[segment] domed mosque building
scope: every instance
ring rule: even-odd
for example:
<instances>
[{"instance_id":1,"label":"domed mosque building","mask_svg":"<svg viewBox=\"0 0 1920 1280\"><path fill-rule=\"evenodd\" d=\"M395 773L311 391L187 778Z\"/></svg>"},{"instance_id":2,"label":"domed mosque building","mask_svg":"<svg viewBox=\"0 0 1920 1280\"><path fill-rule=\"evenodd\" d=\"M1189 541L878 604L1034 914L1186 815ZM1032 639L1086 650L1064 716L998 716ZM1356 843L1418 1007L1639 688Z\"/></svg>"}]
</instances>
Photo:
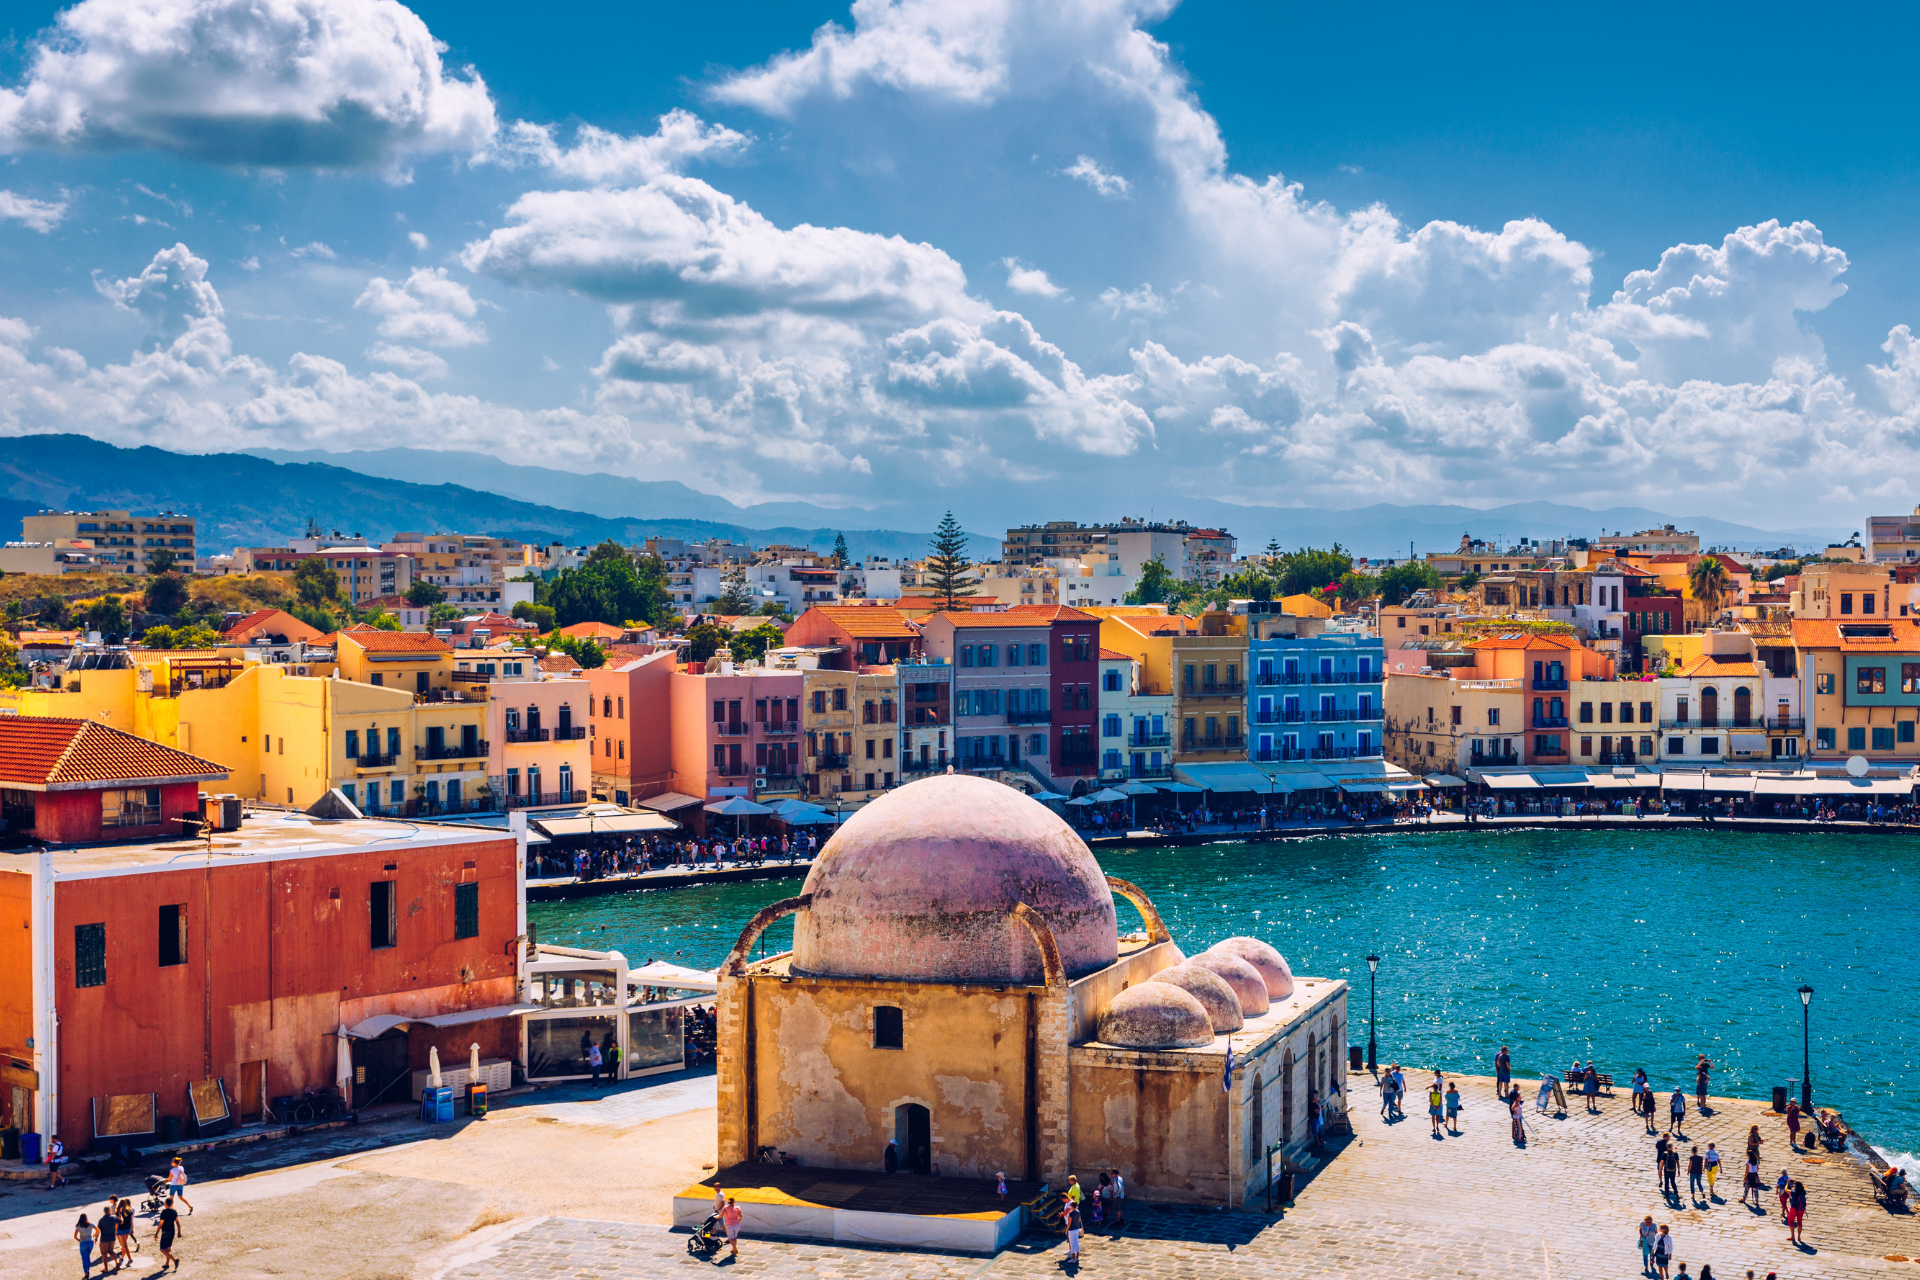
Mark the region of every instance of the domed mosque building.
<instances>
[{"instance_id":1,"label":"domed mosque building","mask_svg":"<svg viewBox=\"0 0 1920 1280\"><path fill-rule=\"evenodd\" d=\"M741 934L718 979L719 1158L722 1172L776 1150L807 1167L1063 1184L1071 1173L1090 1186L1103 1169L1119 1169L1132 1197L1236 1207L1263 1202L1285 1156L1304 1154L1316 1109L1324 1120L1346 1110L1346 982L1295 977L1274 948L1251 937L1226 938L1189 960L1141 890L1104 873L1083 840L1042 804L996 781L951 774L915 782L877 799L848 820L822 850L799 895L764 909ZM793 917L793 951L754 962L750 954L767 927ZM1146 933L1118 936L1115 895L1137 907Z\"/></svg>"}]
</instances>

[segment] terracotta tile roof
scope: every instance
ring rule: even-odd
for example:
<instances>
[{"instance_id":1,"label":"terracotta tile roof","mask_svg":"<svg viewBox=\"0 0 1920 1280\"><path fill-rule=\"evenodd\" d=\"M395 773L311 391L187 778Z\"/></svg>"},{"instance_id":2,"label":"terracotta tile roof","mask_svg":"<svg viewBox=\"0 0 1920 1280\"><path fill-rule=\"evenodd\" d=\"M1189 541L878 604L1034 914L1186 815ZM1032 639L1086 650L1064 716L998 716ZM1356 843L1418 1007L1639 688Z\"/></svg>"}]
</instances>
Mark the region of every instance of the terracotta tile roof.
<instances>
[{"instance_id":1,"label":"terracotta tile roof","mask_svg":"<svg viewBox=\"0 0 1920 1280\"><path fill-rule=\"evenodd\" d=\"M536 665L543 671L581 671L579 664L569 655L562 653L551 653L541 657Z\"/></svg>"},{"instance_id":2,"label":"terracotta tile roof","mask_svg":"<svg viewBox=\"0 0 1920 1280\"><path fill-rule=\"evenodd\" d=\"M943 612L938 615L960 628L1045 628L1051 626L1051 619L1031 613L1018 613L1010 611L991 613L973 613Z\"/></svg>"},{"instance_id":3,"label":"terracotta tile roof","mask_svg":"<svg viewBox=\"0 0 1920 1280\"><path fill-rule=\"evenodd\" d=\"M1007 612L1013 613L1044 616L1051 621L1082 622L1092 623L1099 621L1096 617L1069 606L1057 605L1024 604L1011 607Z\"/></svg>"},{"instance_id":4,"label":"terracotta tile roof","mask_svg":"<svg viewBox=\"0 0 1920 1280\"><path fill-rule=\"evenodd\" d=\"M223 634L229 634L250 629L266 621L282 611L270 608L257 610L233 623Z\"/></svg>"},{"instance_id":5,"label":"terracotta tile roof","mask_svg":"<svg viewBox=\"0 0 1920 1280\"><path fill-rule=\"evenodd\" d=\"M949 610L944 597L903 596L893 601L893 607L901 610L944 611L958 611L962 609L996 609L1000 602L994 597L960 597L956 599L953 609Z\"/></svg>"},{"instance_id":6,"label":"terracotta tile roof","mask_svg":"<svg viewBox=\"0 0 1920 1280\"><path fill-rule=\"evenodd\" d=\"M9 786L38 790L86 789L121 782L179 782L222 779L228 775L225 766L88 720L32 717L0 717L0 781Z\"/></svg>"},{"instance_id":7,"label":"terracotta tile roof","mask_svg":"<svg viewBox=\"0 0 1920 1280\"><path fill-rule=\"evenodd\" d=\"M450 646L436 636L428 633L391 632L375 630L348 629L339 634L342 643L350 642L371 653L416 653L427 656L452 652Z\"/></svg>"},{"instance_id":8,"label":"terracotta tile roof","mask_svg":"<svg viewBox=\"0 0 1920 1280\"><path fill-rule=\"evenodd\" d=\"M1466 647L1475 649L1504 650L1523 650L1541 648L1569 650L1578 650L1586 647L1576 639L1557 635L1539 634L1525 634L1521 635L1487 637L1469 642Z\"/></svg>"},{"instance_id":9,"label":"terracotta tile roof","mask_svg":"<svg viewBox=\"0 0 1920 1280\"><path fill-rule=\"evenodd\" d=\"M855 639L915 639L920 633L910 623L903 612L897 607L863 606L816 606L809 612L816 612Z\"/></svg>"},{"instance_id":10,"label":"terracotta tile roof","mask_svg":"<svg viewBox=\"0 0 1920 1280\"><path fill-rule=\"evenodd\" d=\"M1764 674L1751 659L1743 655L1703 655L1680 667L1677 674L1683 677L1723 677L1727 678L1748 677L1756 678Z\"/></svg>"},{"instance_id":11,"label":"terracotta tile roof","mask_svg":"<svg viewBox=\"0 0 1920 1280\"><path fill-rule=\"evenodd\" d=\"M1132 655L1102 647L1099 650L1099 659L1106 660L1132 661Z\"/></svg>"},{"instance_id":12,"label":"terracotta tile roof","mask_svg":"<svg viewBox=\"0 0 1920 1280\"><path fill-rule=\"evenodd\" d=\"M1795 619L1792 623L1795 644L1803 648L1828 648L1855 652L1906 653L1920 652L1920 620L1904 619L1859 620L1819 619Z\"/></svg>"},{"instance_id":13,"label":"terracotta tile roof","mask_svg":"<svg viewBox=\"0 0 1920 1280\"><path fill-rule=\"evenodd\" d=\"M569 625L559 629L559 633L570 637L606 641L618 641L625 635L625 629L596 621L587 621Z\"/></svg>"}]
</instances>

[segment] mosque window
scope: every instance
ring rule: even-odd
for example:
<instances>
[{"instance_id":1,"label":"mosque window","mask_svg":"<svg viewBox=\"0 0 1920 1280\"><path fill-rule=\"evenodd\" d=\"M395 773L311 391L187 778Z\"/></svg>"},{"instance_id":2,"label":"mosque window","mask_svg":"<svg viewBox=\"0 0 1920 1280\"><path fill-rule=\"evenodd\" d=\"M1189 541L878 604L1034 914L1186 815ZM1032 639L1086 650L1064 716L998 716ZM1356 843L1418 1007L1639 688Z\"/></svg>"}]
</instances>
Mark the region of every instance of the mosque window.
<instances>
[{"instance_id":1,"label":"mosque window","mask_svg":"<svg viewBox=\"0 0 1920 1280\"><path fill-rule=\"evenodd\" d=\"M875 1006L873 1010L873 1046L878 1049L903 1049L903 1026L902 1009L891 1006Z\"/></svg>"}]
</instances>

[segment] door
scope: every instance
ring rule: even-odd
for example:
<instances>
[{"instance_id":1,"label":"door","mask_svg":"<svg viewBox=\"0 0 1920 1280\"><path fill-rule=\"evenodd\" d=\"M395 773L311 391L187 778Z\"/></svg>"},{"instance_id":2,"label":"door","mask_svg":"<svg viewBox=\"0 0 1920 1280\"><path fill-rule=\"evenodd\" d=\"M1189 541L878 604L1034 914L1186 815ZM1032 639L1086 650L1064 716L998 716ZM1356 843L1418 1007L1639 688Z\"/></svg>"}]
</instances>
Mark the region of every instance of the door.
<instances>
[{"instance_id":1,"label":"door","mask_svg":"<svg viewBox=\"0 0 1920 1280\"><path fill-rule=\"evenodd\" d=\"M1717 690L1712 687L1701 689L1700 698L1700 718L1702 727L1718 727Z\"/></svg>"},{"instance_id":2,"label":"door","mask_svg":"<svg viewBox=\"0 0 1920 1280\"><path fill-rule=\"evenodd\" d=\"M895 1109L896 1129L895 1140L901 1153L901 1168L905 1171L925 1175L931 1172L930 1133L930 1114L927 1108L918 1104L903 1104Z\"/></svg>"},{"instance_id":3,"label":"door","mask_svg":"<svg viewBox=\"0 0 1920 1280\"><path fill-rule=\"evenodd\" d=\"M266 1078L266 1060L241 1063L238 1093L234 1101L238 1122L243 1125L261 1123L265 1118Z\"/></svg>"},{"instance_id":4,"label":"door","mask_svg":"<svg viewBox=\"0 0 1920 1280\"><path fill-rule=\"evenodd\" d=\"M374 1040L353 1040L351 1049L354 1074L353 1107L357 1110L366 1106L410 1101L408 1033L402 1028L394 1028Z\"/></svg>"}]
</instances>

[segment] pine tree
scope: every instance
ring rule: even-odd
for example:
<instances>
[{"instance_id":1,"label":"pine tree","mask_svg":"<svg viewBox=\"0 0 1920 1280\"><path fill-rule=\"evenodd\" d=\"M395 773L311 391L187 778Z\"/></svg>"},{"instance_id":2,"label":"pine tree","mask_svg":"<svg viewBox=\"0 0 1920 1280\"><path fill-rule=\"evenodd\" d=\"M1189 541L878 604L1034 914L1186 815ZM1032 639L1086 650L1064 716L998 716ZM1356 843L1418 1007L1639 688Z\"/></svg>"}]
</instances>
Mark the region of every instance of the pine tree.
<instances>
[{"instance_id":1,"label":"pine tree","mask_svg":"<svg viewBox=\"0 0 1920 1280\"><path fill-rule=\"evenodd\" d=\"M976 595L978 590L970 584L967 574L972 566L966 555L967 536L949 509L931 542L932 554L927 558L928 580L927 585L932 596L942 599L947 608L952 609L958 599Z\"/></svg>"},{"instance_id":2,"label":"pine tree","mask_svg":"<svg viewBox=\"0 0 1920 1280\"><path fill-rule=\"evenodd\" d=\"M849 553L847 543L843 533L837 533L832 553L837 568L845 568Z\"/></svg>"},{"instance_id":3,"label":"pine tree","mask_svg":"<svg viewBox=\"0 0 1920 1280\"><path fill-rule=\"evenodd\" d=\"M736 568L723 575L723 594L716 600L715 612L729 616L750 614L760 603L748 583L743 569Z\"/></svg>"}]
</instances>

